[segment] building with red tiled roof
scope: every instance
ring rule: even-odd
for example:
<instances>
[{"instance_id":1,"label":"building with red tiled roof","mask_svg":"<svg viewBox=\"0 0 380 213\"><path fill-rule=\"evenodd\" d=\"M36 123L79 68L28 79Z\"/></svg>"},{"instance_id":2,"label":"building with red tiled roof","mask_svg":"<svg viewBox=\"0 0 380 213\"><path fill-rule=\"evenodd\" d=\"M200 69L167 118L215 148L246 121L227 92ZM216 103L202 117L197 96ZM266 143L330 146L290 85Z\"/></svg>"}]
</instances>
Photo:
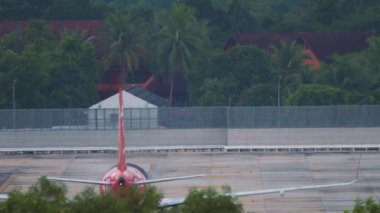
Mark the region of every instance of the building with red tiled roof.
<instances>
[{"instance_id":1,"label":"building with red tiled roof","mask_svg":"<svg viewBox=\"0 0 380 213\"><path fill-rule=\"evenodd\" d=\"M366 40L370 37L375 35L373 33L365 32L330 32L316 33L296 32L294 33L235 33L230 36L222 49L227 50L236 45L254 45L269 52L272 51L272 46L280 47L281 41L290 42L296 41L299 44L303 46L305 55L306 53L310 57L303 62L306 64L310 64L316 68L320 68L321 61L330 62L330 56L334 53L342 54L359 51L366 48L367 46Z\"/></svg>"}]
</instances>

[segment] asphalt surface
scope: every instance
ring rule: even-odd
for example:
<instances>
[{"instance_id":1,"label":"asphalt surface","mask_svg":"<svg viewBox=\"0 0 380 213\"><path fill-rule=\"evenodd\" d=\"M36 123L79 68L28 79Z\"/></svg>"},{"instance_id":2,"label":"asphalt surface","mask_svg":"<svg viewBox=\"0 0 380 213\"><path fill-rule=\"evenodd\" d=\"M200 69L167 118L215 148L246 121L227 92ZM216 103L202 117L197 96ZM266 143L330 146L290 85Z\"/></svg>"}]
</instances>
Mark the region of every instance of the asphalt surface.
<instances>
[{"instance_id":1,"label":"asphalt surface","mask_svg":"<svg viewBox=\"0 0 380 213\"><path fill-rule=\"evenodd\" d=\"M324 154L261 154L239 153L170 153L168 154L133 154L127 156L127 161L139 164L154 178L168 177L204 173L209 176L194 179L154 184L164 193L165 197L185 196L190 187L204 188L209 186L213 186L220 190L222 185L229 185L233 191L242 191L319 184L324 184L350 181L354 178L356 164L359 157L358 153ZM245 211L265 212L341 212L345 209L351 209L357 197L365 198L369 196L380 199L380 155L376 153L364 153L362 157L361 170L358 182L352 185L338 188L290 192L282 196L278 194L252 196L238 199L243 203ZM106 170L116 163L116 154L84 154L80 155L58 155L0 156L0 178L0 182L10 175L16 175L17 179L6 191L18 188L25 190L42 175L98 180ZM70 198L81 191L86 185L71 183L67 184Z\"/></svg>"}]
</instances>

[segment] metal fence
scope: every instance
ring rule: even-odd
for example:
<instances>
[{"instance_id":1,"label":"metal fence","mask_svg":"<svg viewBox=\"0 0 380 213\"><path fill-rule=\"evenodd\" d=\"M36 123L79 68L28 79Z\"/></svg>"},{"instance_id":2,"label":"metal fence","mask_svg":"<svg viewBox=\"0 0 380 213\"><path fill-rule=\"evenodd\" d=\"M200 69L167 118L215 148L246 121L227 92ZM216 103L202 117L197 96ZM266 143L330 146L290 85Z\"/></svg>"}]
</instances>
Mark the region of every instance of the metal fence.
<instances>
[{"instance_id":1,"label":"metal fence","mask_svg":"<svg viewBox=\"0 0 380 213\"><path fill-rule=\"evenodd\" d=\"M380 127L380 106L360 106L356 105L354 106L294 106L272 107L190 107L184 108L172 107L168 107L153 109L142 108L130 109L125 109L125 125L126 129L150 129L167 128L171 129L194 128L302 128L325 127ZM14 110L4 109L0 111L0 128L3 130L23 130L44 129L48 130L91 129L116 129L118 120L118 109L18 109Z\"/></svg>"}]
</instances>

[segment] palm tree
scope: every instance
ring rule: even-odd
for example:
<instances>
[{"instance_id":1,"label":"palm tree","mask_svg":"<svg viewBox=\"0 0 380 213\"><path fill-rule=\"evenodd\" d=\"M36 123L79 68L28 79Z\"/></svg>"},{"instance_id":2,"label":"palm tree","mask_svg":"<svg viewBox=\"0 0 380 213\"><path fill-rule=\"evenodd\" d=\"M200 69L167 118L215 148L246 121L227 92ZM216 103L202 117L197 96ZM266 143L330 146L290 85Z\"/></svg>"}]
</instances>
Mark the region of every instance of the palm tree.
<instances>
[{"instance_id":1,"label":"palm tree","mask_svg":"<svg viewBox=\"0 0 380 213\"><path fill-rule=\"evenodd\" d=\"M273 54L274 59L275 59L277 64L281 70L281 72L286 73L296 72L300 70L304 64L304 59L308 58L307 57L302 51L302 47L295 42L297 41L289 42L281 41L280 47L272 46Z\"/></svg>"},{"instance_id":2,"label":"palm tree","mask_svg":"<svg viewBox=\"0 0 380 213\"><path fill-rule=\"evenodd\" d=\"M367 72L371 78L371 85L374 90L380 91L380 63L379 59L380 55L380 37L373 37L369 39L368 40L369 47L365 52L365 58L368 64L369 70Z\"/></svg>"},{"instance_id":3,"label":"palm tree","mask_svg":"<svg viewBox=\"0 0 380 213\"><path fill-rule=\"evenodd\" d=\"M257 27L257 21L254 15L251 10L250 4L248 2L250 1L242 0L233 0L230 4L228 10L227 14L228 14L230 21L231 31L234 32L254 32Z\"/></svg>"},{"instance_id":4,"label":"palm tree","mask_svg":"<svg viewBox=\"0 0 380 213\"><path fill-rule=\"evenodd\" d=\"M300 84L303 83L301 79L303 75L306 76L306 74L300 72L308 71L303 61L309 57L303 53L301 46L296 43L296 41L290 42L281 41L280 47L272 46L272 52L273 50L272 56L276 64L276 67L278 71L278 91L280 87L282 81L286 85L289 93L297 89Z\"/></svg>"},{"instance_id":5,"label":"palm tree","mask_svg":"<svg viewBox=\"0 0 380 213\"><path fill-rule=\"evenodd\" d=\"M66 56L68 61L71 65L73 59L77 57L80 53L85 48L84 45L93 45L90 43L93 37L92 36L88 37L86 37L86 31L70 30L64 29L60 36L61 40L59 41L59 45L61 53Z\"/></svg>"},{"instance_id":6,"label":"palm tree","mask_svg":"<svg viewBox=\"0 0 380 213\"><path fill-rule=\"evenodd\" d=\"M191 70L196 65L197 59L202 58L205 54L205 49L208 45L207 28L206 23L198 23L195 17L193 10L182 4L175 4L168 10L161 13L159 17L159 32L152 37L153 41L153 46L155 47L157 55L158 63L161 67L161 72L167 72L169 76L170 87L169 98L169 102L171 105L173 100L174 80L175 73L178 73Z\"/></svg>"},{"instance_id":7,"label":"palm tree","mask_svg":"<svg viewBox=\"0 0 380 213\"><path fill-rule=\"evenodd\" d=\"M106 30L108 34L109 42L109 53L105 56L104 61L107 68L116 63L120 66L121 70L121 83L124 84L129 74L135 70L139 66L139 62L145 50L144 46L145 40L145 24L141 19L134 17L129 13L121 11L117 11L106 18Z\"/></svg>"}]
</instances>

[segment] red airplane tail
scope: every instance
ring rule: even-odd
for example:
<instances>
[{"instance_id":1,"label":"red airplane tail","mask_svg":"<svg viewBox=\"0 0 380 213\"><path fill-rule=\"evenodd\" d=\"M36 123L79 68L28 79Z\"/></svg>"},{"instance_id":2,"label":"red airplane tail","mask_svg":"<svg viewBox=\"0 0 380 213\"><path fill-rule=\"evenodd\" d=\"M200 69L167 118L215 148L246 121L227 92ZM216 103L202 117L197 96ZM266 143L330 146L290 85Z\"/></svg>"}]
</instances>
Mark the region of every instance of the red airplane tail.
<instances>
[{"instance_id":1,"label":"red airplane tail","mask_svg":"<svg viewBox=\"0 0 380 213\"><path fill-rule=\"evenodd\" d=\"M120 87L119 92L119 138L118 157L118 170L123 171L125 171L126 167L125 150L125 142L124 127L124 123L123 104L123 91Z\"/></svg>"},{"instance_id":2,"label":"red airplane tail","mask_svg":"<svg viewBox=\"0 0 380 213\"><path fill-rule=\"evenodd\" d=\"M120 187L126 184L127 178L132 177L132 182L128 182L127 184L131 184L140 185L163 182L188 179L197 177L201 177L205 176L204 174L187 176L175 177L152 179L148 179L145 171L137 165L131 164L126 165L125 142L124 126L123 99L123 91L120 87L119 92L119 138L118 155L118 159L117 172L115 172L116 168L114 167L107 171L102 180L71 179L67 178L51 177L47 177L48 180L53 180L71 182L81 183L92 184L100 185L100 189L101 193L108 190L109 186L115 188ZM116 173L117 177L113 177ZM113 182L110 180L114 180ZM0 199L2 198L0 195Z\"/></svg>"}]
</instances>

